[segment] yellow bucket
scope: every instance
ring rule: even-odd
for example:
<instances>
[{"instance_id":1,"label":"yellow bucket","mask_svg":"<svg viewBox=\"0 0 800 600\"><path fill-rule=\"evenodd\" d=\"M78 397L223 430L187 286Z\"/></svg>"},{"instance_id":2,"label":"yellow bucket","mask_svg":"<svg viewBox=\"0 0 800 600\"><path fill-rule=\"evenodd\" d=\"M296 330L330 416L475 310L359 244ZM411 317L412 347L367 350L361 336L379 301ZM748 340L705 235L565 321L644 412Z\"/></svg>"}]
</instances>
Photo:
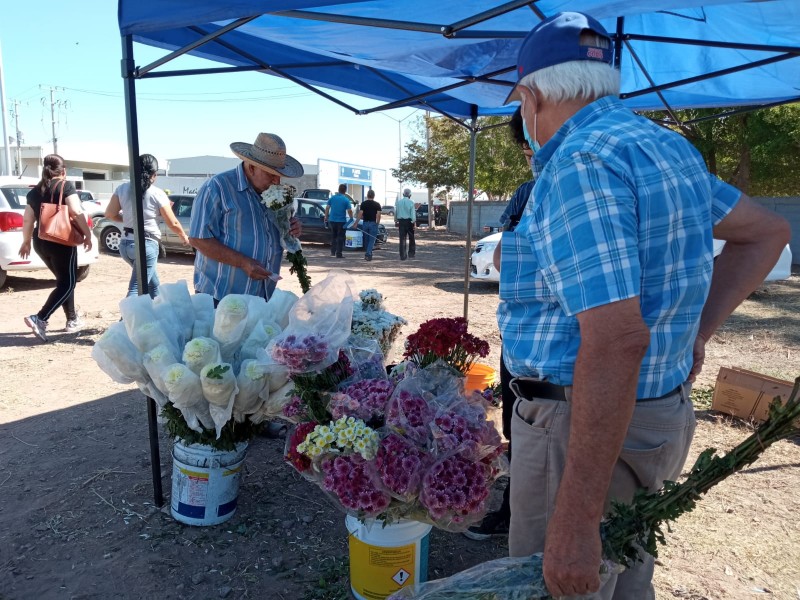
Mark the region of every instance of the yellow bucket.
<instances>
[{"instance_id":1,"label":"yellow bucket","mask_svg":"<svg viewBox=\"0 0 800 600\"><path fill-rule=\"evenodd\" d=\"M488 365L474 363L470 368L466 375L465 388L465 393L468 395L474 391L481 393L495 382L496 378L496 370Z\"/></svg>"},{"instance_id":2,"label":"yellow bucket","mask_svg":"<svg viewBox=\"0 0 800 600\"><path fill-rule=\"evenodd\" d=\"M427 581L429 540L431 525L409 520L402 520L384 527L379 521L367 526L354 517L348 515L345 520L349 535L351 592L357 600L383 600L400 589Z\"/></svg>"}]
</instances>

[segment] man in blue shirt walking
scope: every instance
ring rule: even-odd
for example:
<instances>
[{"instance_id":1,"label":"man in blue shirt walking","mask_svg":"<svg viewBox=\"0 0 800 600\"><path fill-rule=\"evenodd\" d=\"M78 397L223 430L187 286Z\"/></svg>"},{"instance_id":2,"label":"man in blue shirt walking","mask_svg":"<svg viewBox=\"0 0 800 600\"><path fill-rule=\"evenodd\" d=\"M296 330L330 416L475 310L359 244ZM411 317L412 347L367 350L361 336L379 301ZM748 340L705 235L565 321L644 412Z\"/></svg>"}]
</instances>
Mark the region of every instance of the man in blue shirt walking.
<instances>
[{"instance_id":1,"label":"man in blue shirt walking","mask_svg":"<svg viewBox=\"0 0 800 600\"><path fill-rule=\"evenodd\" d=\"M352 205L349 198L345 194L347 187L344 183L338 186L338 193L331 196L327 203L325 211L325 219L331 230L331 255L339 258L343 258L343 252L346 234L346 225L348 217L352 219Z\"/></svg>"},{"instance_id":2,"label":"man in blue shirt walking","mask_svg":"<svg viewBox=\"0 0 800 600\"><path fill-rule=\"evenodd\" d=\"M544 552L544 578L552 596L586 595L603 600L653 600L653 557L641 552L641 561L600 586L601 543L598 526L611 500L630 501L639 487L652 492L680 475L696 425L688 392L702 366L705 343L733 310L763 281L790 237L789 223L709 173L702 158L685 138L629 111L619 101L619 73L613 66L613 40L595 18L569 11L544 19L522 42L517 66L518 81L508 99L520 101L526 139L534 152L532 168L536 182L522 218L513 232L503 233L501 245L499 322L506 365L514 378L510 384L517 398L512 416L511 515L509 550L514 557ZM714 265L711 239L725 239L726 246Z\"/></svg>"}]
</instances>

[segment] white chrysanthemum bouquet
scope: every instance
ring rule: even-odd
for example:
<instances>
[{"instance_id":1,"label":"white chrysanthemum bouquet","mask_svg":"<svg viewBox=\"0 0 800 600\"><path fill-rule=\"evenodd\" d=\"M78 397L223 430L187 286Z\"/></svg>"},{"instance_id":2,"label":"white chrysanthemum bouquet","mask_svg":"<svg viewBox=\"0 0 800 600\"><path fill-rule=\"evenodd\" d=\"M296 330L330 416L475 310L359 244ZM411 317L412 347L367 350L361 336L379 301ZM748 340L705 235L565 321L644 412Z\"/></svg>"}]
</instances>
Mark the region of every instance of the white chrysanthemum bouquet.
<instances>
[{"instance_id":1,"label":"white chrysanthemum bouquet","mask_svg":"<svg viewBox=\"0 0 800 600\"><path fill-rule=\"evenodd\" d=\"M211 296L204 294L191 295L184 280L161 286L162 294L154 300L146 295L127 298L120 302L122 321L111 325L93 347L92 356L104 372L120 384L134 383L160 406L170 434L189 443L206 444L221 450L228 450L255 434L260 423L281 414L290 397L290 387L287 369L264 368L255 357L287 326L289 312L299 298L291 292L276 289L270 300L248 295L230 295L223 298L215 310Z\"/></svg>"}]
</instances>

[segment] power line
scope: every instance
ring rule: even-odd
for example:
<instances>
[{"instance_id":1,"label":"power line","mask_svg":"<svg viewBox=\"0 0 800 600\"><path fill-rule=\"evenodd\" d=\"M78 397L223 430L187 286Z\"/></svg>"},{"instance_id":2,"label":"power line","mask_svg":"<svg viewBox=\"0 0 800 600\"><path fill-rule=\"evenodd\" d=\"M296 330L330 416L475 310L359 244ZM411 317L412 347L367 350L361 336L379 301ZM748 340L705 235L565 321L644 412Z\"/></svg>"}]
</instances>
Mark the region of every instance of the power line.
<instances>
[{"instance_id":1,"label":"power line","mask_svg":"<svg viewBox=\"0 0 800 600\"><path fill-rule=\"evenodd\" d=\"M309 92L303 91L295 93L241 98L237 97L215 98L199 98L199 96L215 96L257 92L269 92L270 90L257 89L253 90L245 90L214 92L198 92L138 93L137 97L145 101L186 102L199 103L264 101L294 98L313 95ZM105 97L122 98L122 93L74 88L61 88L74 92ZM279 90L296 88L296 86L285 86L274 89Z\"/></svg>"}]
</instances>

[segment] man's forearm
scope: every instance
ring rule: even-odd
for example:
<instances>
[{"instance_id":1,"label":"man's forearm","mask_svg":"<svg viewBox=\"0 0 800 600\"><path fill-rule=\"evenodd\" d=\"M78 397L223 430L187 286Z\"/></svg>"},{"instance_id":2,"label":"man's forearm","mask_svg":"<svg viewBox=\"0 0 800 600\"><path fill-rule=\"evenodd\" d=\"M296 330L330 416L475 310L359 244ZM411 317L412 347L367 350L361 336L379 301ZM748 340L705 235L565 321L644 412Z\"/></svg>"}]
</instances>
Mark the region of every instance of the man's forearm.
<instances>
[{"instance_id":1,"label":"man's forearm","mask_svg":"<svg viewBox=\"0 0 800 600\"><path fill-rule=\"evenodd\" d=\"M557 507L577 517L600 521L614 466L621 450L635 405L637 385L641 362L649 345L649 331L643 322L637 323L636 318L615 319L612 315L599 312L600 318L595 318L590 331L585 321L581 322L581 344L575 366L572 394L570 433L566 465L558 495ZM638 297L618 304L635 302L638 310ZM609 307L599 307L596 311L607 311Z\"/></svg>"}]
</instances>

